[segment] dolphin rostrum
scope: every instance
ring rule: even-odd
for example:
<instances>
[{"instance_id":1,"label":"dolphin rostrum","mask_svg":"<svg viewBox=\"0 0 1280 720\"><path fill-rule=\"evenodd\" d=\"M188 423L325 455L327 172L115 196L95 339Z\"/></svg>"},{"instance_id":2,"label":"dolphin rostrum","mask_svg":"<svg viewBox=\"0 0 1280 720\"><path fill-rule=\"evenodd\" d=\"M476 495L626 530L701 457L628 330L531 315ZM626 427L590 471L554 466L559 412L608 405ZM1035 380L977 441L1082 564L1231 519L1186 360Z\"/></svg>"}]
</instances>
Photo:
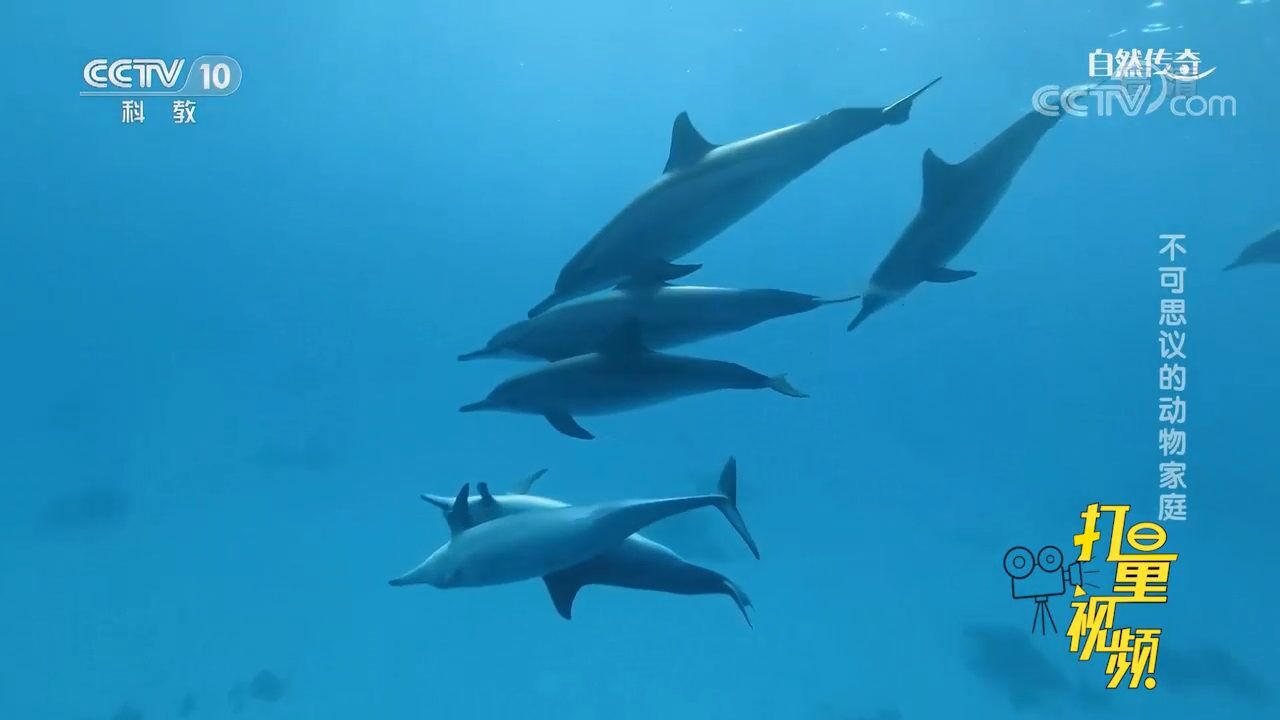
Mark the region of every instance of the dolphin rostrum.
<instances>
[{"instance_id":1,"label":"dolphin rostrum","mask_svg":"<svg viewBox=\"0 0 1280 720\"><path fill-rule=\"evenodd\" d=\"M483 400L462 406L461 412L493 410L542 415L561 433L579 439L593 439L593 435L578 424L574 415L602 415L655 404L676 398L725 389L771 389L781 394L802 398L807 396L792 386L783 375L767 376L735 363L658 353L646 347L640 337L640 326L636 318L628 318L602 345L599 352L558 361L512 377L501 383Z\"/></svg>"},{"instance_id":2,"label":"dolphin rostrum","mask_svg":"<svg viewBox=\"0 0 1280 720\"><path fill-rule=\"evenodd\" d=\"M1031 154L1040 139L1064 114L1051 116L1032 110L963 162L951 165L939 158L930 148L923 156L923 194L918 212L874 272L863 296L860 311L847 328L851 331L880 308L904 296L922 282L949 283L975 276L974 271L952 269L946 266L973 238L1007 191L1015 175Z\"/></svg>"},{"instance_id":3,"label":"dolphin rostrum","mask_svg":"<svg viewBox=\"0 0 1280 720\"><path fill-rule=\"evenodd\" d=\"M1260 239L1250 244L1243 249L1237 259L1223 269L1229 270L1249 265L1262 264L1273 264L1280 263L1280 228L1276 228Z\"/></svg>"},{"instance_id":4,"label":"dolphin rostrum","mask_svg":"<svg viewBox=\"0 0 1280 720\"><path fill-rule=\"evenodd\" d=\"M482 349L460 355L459 360L499 357L556 361L597 351L613 331L632 316L640 323L642 342L650 349L663 349L745 329L774 318L806 312L823 305L852 301L857 296L827 299L808 294L772 289L741 289L660 284L650 287L620 289L568 302L538 316L512 324L495 334Z\"/></svg>"},{"instance_id":5,"label":"dolphin rostrum","mask_svg":"<svg viewBox=\"0 0 1280 720\"><path fill-rule=\"evenodd\" d=\"M623 282L650 283L671 280L693 273L700 265L677 265L672 262L696 249L764 203L777 192L842 147L886 125L902 124L908 119L913 100L940 78L885 108L841 108L810 120L723 145L710 144L694 127L686 112L674 120L669 157L662 174L652 185L633 200L568 261L559 274L553 292L528 312L531 318L558 304Z\"/></svg>"},{"instance_id":6,"label":"dolphin rostrum","mask_svg":"<svg viewBox=\"0 0 1280 720\"><path fill-rule=\"evenodd\" d=\"M547 576L585 562L619 546L629 537L655 522L693 509L730 504L730 499L720 494L603 503L545 509L537 512L516 513L478 524L470 519L469 484L463 484L447 516L452 538L414 569L390 582L393 586L427 584L441 589L498 585Z\"/></svg>"},{"instance_id":7,"label":"dolphin rostrum","mask_svg":"<svg viewBox=\"0 0 1280 720\"><path fill-rule=\"evenodd\" d=\"M722 574L686 561L671 549L640 534L633 534L617 546L579 564L556 572L543 578L557 612L565 619L571 619L573 603L579 590L586 585L604 585L685 595L724 594L735 602L749 625L751 621L747 611L752 602L742 589ZM544 470L536 473L509 494L493 495L484 482L478 485L479 495L469 498L470 521L476 525L513 514L565 507L565 502L528 494L533 481L542 475ZM759 552L736 505L737 483L737 462L731 457L723 468L718 489L729 501L717 506L746 543L755 557L759 558ZM453 498L423 494L422 499L441 509L447 517L453 505Z\"/></svg>"}]
</instances>

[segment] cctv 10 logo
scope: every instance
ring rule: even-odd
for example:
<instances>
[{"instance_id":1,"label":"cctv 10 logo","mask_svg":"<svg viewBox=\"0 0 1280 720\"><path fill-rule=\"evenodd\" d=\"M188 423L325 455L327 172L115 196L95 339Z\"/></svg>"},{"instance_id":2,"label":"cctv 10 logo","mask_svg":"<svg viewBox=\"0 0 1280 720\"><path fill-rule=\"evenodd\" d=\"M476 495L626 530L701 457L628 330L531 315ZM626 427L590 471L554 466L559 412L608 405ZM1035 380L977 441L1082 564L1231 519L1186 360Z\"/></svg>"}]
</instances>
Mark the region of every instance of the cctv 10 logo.
<instances>
[{"instance_id":1,"label":"cctv 10 logo","mask_svg":"<svg viewBox=\"0 0 1280 720\"><path fill-rule=\"evenodd\" d=\"M139 96L156 95L181 96L227 96L237 91L242 79L242 69L234 58L224 55L202 55L189 64L184 58L168 60L152 58L92 59L83 68L83 79L88 88L80 92L80 96L117 95Z\"/></svg>"}]
</instances>

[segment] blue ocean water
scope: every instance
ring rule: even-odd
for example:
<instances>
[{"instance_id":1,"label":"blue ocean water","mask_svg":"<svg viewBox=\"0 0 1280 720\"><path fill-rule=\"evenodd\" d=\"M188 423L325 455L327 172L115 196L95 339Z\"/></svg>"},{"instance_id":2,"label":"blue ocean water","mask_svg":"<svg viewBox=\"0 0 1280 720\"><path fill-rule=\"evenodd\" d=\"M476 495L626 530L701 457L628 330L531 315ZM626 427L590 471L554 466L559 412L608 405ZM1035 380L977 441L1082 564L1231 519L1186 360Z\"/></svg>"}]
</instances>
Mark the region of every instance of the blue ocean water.
<instances>
[{"instance_id":1,"label":"blue ocean water","mask_svg":"<svg viewBox=\"0 0 1280 720\"><path fill-rule=\"evenodd\" d=\"M752 718L1271 717L1275 710L1274 444L1280 338L1275 268L1219 269L1276 223L1274 118L1280 109L1267 51L1276 46L1276 4L1265 2L893 2L390 2L379 3L25 4L0 10L7 56L0 183L0 388L0 718L602 718ZM1035 87L1087 81L1089 52L1120 47L1195 49L1216 71L1204 87L1238 98L1237 116L1066 118L1047 135L956 267L978 271L976 279L923 287L849 334L850 305L829 307L680 350L787 375L812 398L721 392L590 421L594 442L563 438L537 417L456 412L523 364L454 361L547 294L562 263L663 169L673 116L685 110L713 143L741 138L847 106L882 106L942 74L903 126L884 128L840 151L688 259L705 265L690 282L832 294L857 292L919 206L923 150L958 162L1025 113ZM731 575L756 601L752 630L725 597L683 597L594 587L583 590L570 623L556 616L540 582L449 592L385 584L448 537L438 513L417 498L483 480L499 488L546 466L538 491L575 503L707 489L727 456L739 459L742 509L764 552L753 561L716 516L667 530L673 546ZM1030 605L1011 599L1000 559L1011 544L1069 546L1085 503L1131 503L1142 520L1156 515L1159 233L1187 234L1189 520L1168 524L1174 564L1167 606L1132 611L1164 630L1156 691L1104 690L1103 660L1075 661L1061 636L1029 635ZM195 126L173 125L158 101L143 126L122 125L117 100L77 97L83 63L98 57L193 57L210 52L235 56L245 77L236 95L199 101ZM1060 631L1071 616L1062 598L1052 604Z\"/></svg>"}]
</instances>

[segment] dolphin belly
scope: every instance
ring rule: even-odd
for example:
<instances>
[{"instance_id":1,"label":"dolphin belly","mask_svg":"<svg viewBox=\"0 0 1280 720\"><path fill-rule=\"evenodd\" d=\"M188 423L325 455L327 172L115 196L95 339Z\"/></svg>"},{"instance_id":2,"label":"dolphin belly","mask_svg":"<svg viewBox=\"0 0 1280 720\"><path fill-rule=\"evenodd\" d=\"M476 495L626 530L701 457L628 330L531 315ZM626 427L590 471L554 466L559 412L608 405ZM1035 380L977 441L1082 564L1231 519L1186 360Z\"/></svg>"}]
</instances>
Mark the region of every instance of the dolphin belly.
<instances>
[{"instance_id":1,"label":"dolphin belly","mask_svg":"<svg viewBox=\"0 0 1280 720\"><path fill-rule=\"evenodd\" d=\"M586 584L597 584L644 590L691 595L725 592L723 578L716 573L688 562L668 547L637 534L631 536L618 547L575 567L578 577Z\"/></svg>"},{"instance_id":2,"label":"dolphin belly","mask_svg":"<svg viewBox=\"0 0 1280 720\"><path fill-rule=\"evenodd\" d=\"M697 169L665 176L627 206L592 240L591 261L598 271L606 266L615 268L616 278L628 277L633 271L631 267L649 262L674 261L692 252L756 209L788 184L796 176L790 172L775 172L768 165L761 168L738 166L726 169Z\"/></svg>"},{"instance_id":3,"label":"dolphin belly","mask_svg":"<svg viewBox=\"0 0 1280 720\"><path fill-rule=\"evenodd\" d=\"M536 397L529 397L523 404L534 409L553 409L584 416L603 415L653 405L683 397L729 388L759 388L767 384L768 378L740 366L714 360L655 355L617 360L596 356L579 362L567 361L561 372L549 371Z\"/></svg>"}]
</instances>

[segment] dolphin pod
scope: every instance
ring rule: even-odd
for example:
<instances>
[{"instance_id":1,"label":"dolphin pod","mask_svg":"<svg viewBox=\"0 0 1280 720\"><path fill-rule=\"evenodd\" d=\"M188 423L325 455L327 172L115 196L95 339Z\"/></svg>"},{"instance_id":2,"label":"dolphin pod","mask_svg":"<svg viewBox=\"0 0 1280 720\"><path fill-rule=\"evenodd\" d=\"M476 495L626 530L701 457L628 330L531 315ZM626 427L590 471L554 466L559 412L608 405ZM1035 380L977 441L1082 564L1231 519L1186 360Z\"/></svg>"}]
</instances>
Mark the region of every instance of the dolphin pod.
<instances>
[{"instance_id":1,"label":"dolphin pod","mask_svg":"<svg viewBox=\"0 0 1280 720\"><path fill-rule=\"evenodd\" d=\"M684 595L722 594L733 600L749 625L751 620L747 610L752 605L749 597L737 584L718 572L686 561L673 550L640 534L633 534L618 545L593 558L542 577L558 615L571 620L573 603L580 589L588 585L603 585ZM514 514L566 507L567 503L530 494L531 485L546 471L539 471L506 494L494 495L483 482L478 485L479 495L469 497L469 518L474 525ZM718 491L729 500L717 507L758 559L759 551L737 508L737 464L731 457L722 470ZM448 519L454 499L436 495L422 495L423 500L441 509Z\"/></svg>"},{"instance_id":2,"label":"dolphin pod","mask_svg":"<svg viewBox=\"0 0 1280 720\"><path fill-rule=\"evenodd\" d=\"M622 210L562 267L552 292L527 313L531 318L562 302L625 282L654 283L677 279L695 271L701 266L672 264L725 230L839 149L884 126L906 123L914 100L941 78L936 79L884 108L842 108L803 122L723 145L710 144L694 127L686 112L674 120L668 160L661 176Z\"/></svg>"},{"instance_id":3,"label":"dolphin pod","mask_svg":"<svg viewBox=\"0 0 1280 720\"><path fill-rule=\"evenodd\" d=\"M544 416L556 430L570 437L589 440L595 437L575 421L575 416L603 415L664 402L672 399L726 389L770 389L780 394L800 398L808 397L791 385L783 375L767 376L736 363L657 353L646 347L641 340L639 323L632 319L620 326L603 344L598 352L554 362L515 376L499 384L485 399L462 406L461 412L496 410Z\"/></svg>"}]
</instances>

